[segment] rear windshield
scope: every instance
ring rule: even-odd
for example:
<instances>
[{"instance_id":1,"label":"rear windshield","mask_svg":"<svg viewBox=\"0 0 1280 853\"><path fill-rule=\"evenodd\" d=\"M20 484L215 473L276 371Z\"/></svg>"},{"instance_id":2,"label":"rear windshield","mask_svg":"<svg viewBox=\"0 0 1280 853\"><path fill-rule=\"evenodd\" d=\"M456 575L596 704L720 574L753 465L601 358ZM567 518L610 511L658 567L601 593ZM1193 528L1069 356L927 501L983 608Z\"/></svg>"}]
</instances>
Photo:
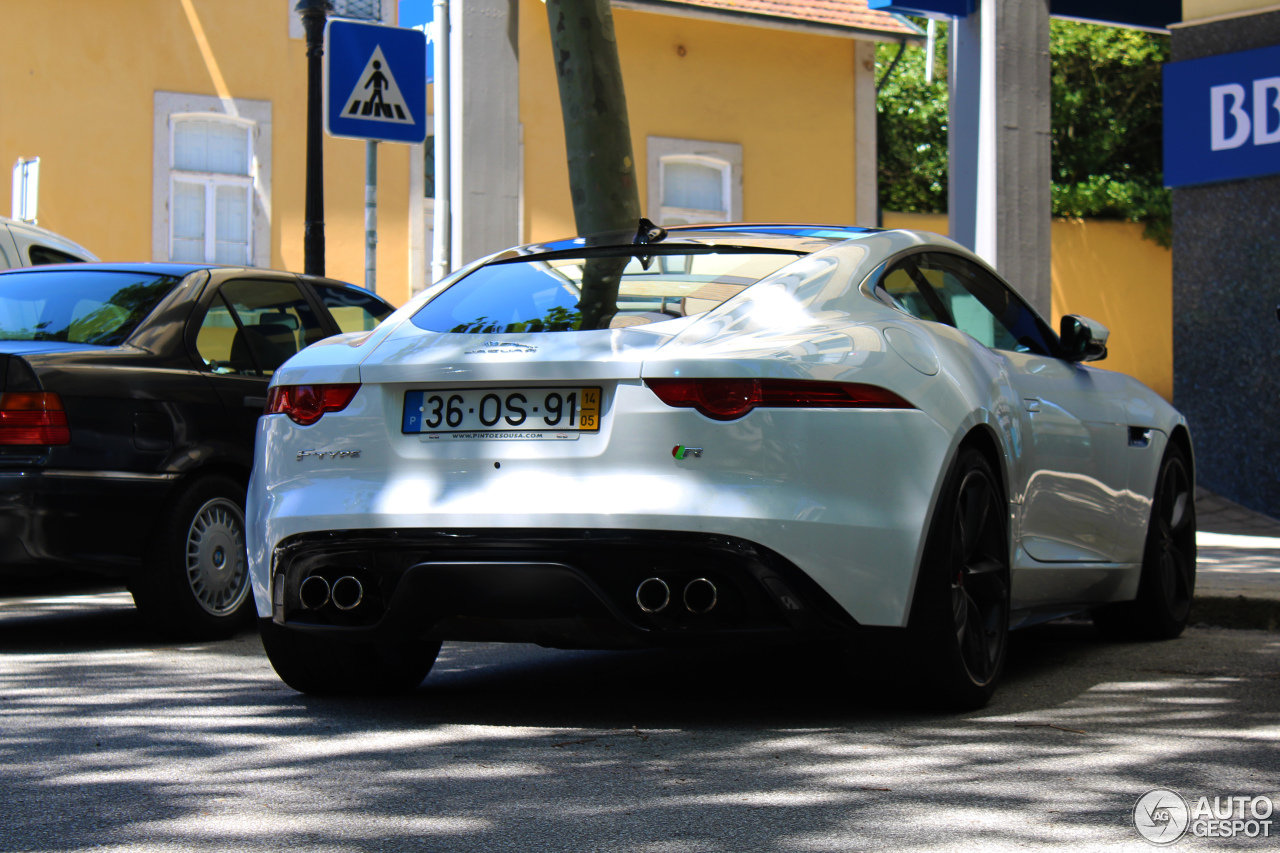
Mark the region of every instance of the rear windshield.
<instances>
[{"instance_id":1,"label":"rear windshield","mask_svg":"<svg viewBox=\"0 0 1280 853\"><path fill-rule=\"evenodd\" d=\"M97 270L42 272L13 272L0 275L0 340L21 341L47 341L115 346L122 343L181 279L174 276Z\"/></svg>"},{"instance_id":2,"label":"rear windshield","mask_svg":"<svg viewBox=\"0 0 1280 853\"><path fill-rule=\"evenodd\" d=\"M440 293L416 313L412 323L427 331L463 333L522 333L614 328L641 325L704 313L795 260L804 253L663 246L637 248L621 255L583 257L541 256L504 260L481 267ZM641 256L640 252L662 252Z\"/></svg>"}]
</instances>

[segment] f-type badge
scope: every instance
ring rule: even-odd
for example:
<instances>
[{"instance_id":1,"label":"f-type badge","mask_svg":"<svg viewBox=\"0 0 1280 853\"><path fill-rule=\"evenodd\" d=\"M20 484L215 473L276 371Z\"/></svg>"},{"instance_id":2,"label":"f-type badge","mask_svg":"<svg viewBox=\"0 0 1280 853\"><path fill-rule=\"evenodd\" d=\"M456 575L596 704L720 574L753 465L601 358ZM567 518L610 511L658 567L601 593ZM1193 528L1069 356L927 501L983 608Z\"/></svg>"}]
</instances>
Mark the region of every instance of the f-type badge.
<instances>
[{"instance_id":1,"label":"f-type badge","mask_svg":"<svg viewBox=\"0 0 1280 853\"><path fill-rule=\"evenodd\" d=\"M675 459L682 460L690 457L697 458L701 458L703 452L702 448L689 447L682 445L673 446L672 454Z\"/></svg>"},{"instance_id":2,"label":"f-type badge","mask_svg":"<svg viewBox=\"0 0 1280 853\"><path fill-rule=\"evenodd\" d=\"M352 459L359 458L361 454L361 450L319 451L312 449L304 449L297 452L296 460L301 461L306 457L313 456L321 461L347 458Z\"/></svg>"}]
</instances>

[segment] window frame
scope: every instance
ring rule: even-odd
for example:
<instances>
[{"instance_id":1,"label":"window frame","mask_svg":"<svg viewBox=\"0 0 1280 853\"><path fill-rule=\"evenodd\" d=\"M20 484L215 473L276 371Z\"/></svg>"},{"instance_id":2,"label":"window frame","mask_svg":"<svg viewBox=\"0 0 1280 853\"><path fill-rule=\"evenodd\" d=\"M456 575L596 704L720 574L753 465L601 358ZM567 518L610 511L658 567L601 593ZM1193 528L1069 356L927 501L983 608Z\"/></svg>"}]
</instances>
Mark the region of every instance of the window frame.
<instances>
[{"instance_id":1,"label":"window frame","mask_svg":"<svg viewBox=\"0 0 1280 853\"><path fill-rule=\"evenodd\" d=\"M383 0L380 4L380 19L364 16L350 16L345 8L338 8L338 3L334 3L335 9L328 14L330 18L343 18L370 23L380 23L385 25L398 26L398 3L393 0ZM297 0L284 0L288 16L289 26L289 37L293 39L305 40L305 29L302 22L301 15L296 9Z\"/></svg>"},{"instance_id":2,"label":"window frame","mask_svg":"<svg viewBox=\"0 0 1280 853\"><path fill-rule=\"evenodd\" d=\"M176 186L180 183L202 185L204 192L205 230L203 263L216 263L217 230L216 225L216 204L217 188L224 186L238 187L244 192L247 213L245 265L252 266L254 254L253 179L253 140L254 122L230 116L201 113L171 113L169 117L169 157L170 163L169 194L169 207L170 215L168 259L173 260L175 236L172 213L175 209ZM179 169L174 162L177 154L177 132L179 123L184 121L200 121L221 123L243 128L245 132L247 175L227 173L202 172Z\"/></svg>"},{"instance_id":3,"label":"window frame","mask_svg":"<svg viewBox=\"0 0 1280 853\"><path fill-rule=\"evenodd\" d=\"M246 267L271 268L271 250L272 102L157 91L154 95L152 261L170 262L173 248L174 181L205 184L206 214L214 207L214 221L208 223L205 235L207 253L211 233L216 233L216 190L208 184L233 184L244 187L247 194L248 232ZM185 119L224 121L248 127L249 175L241 176L174 169L174 136L178 121Z\"/></svg>"},{"instance_id":4,"label":"window frame","mask_svg":"<svg viewBox=\"0 0 1280 853\"><path fill-rule=\"evenodd\" d=\"M646 205L649 219L662 225L668 212L680 215L692 224L736 222L743 222L743 148L742 144L651 136L647 138L647 194ZM724 219L706 217L707 213L720 213L699 209L679 208L665 205L665 168L668 163L690 163L712 166L721 170Z\"/></svg>"},{"instance_id":5,"label":"window frame","mask_svg":"<svg viewBox=\"0 0 1280 853\"><path fill-rule=\"evenodd\" d=\"M663 203L659 208L659 225L664 225L668 215L679 215L689 225L731 222L732 203L731 182L732 165L728 161L703 155L688 155L678 154L664 156L659 159L659 184ZM702 166L712 168L719 172L721 189L721 207L717 209L686 208L665 204L666 176L668 165L685 164Z\"/></svg>"}]
</instances>

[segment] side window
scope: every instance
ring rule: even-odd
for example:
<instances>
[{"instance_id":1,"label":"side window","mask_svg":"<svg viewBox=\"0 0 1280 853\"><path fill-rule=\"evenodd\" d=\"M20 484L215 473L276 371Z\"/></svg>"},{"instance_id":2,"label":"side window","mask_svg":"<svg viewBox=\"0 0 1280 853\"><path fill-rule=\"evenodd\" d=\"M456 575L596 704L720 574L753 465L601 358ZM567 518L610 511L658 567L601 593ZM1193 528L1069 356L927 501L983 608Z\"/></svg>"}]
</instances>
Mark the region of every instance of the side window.
<instances>
[{"instance_id":1,"label":"side window","mask_svg":"<svg viewBox=\"0 0 1280 853\"><path fill-rule=\"evenodd\" d=\"M83 262L84 259L50 247L32 244L28 249L28 256L32 266Z\"/></svg>"},{"instance_id":2,"label":"side window","mask_svg":"<svg viewBox=\"0 0 1280 853\"><path fill-rule=\"evenodd\" d=\"M358 332L371 330L391 313L391 309L384 303L370 294L355 288L346 288L317 285L315 289L322 303L329 311L342 332Z\"/></svg>"},{"instance_id":3,"label":"side window","mask_svg":"<svg viewBox=\"0 0 1280 853\"><path fill-rule=\"evenodd\" d=\"M211 306L197 335L197 350L207 366L216 373L250 375L270 375L300 349L323 338L324 334L317 317L297 286L289 282L237 279L224 284Z\"/></svg>"},{"instance_id":4,"label":"side window","mask_svg":"<svg viewBox=\"0 0 1280 853\"><path fill-rule=\"evenodd\" d=\"M241 353L243 357L239 364L234 364L231 355L233 342L237 332L237 324L228 305L219 293L210 306L197 335L197 349L205 364L214 372L220 374L240 374L257 375L257 368L246 350Z\"/></svg>"},{"instance_id":5,"label":"side window","mask_svg":"<svg viewBox=\"0 0 1280 853\"><path fill-rule=\"evenodd\" d=\"M879 286L893 304L901 310L915 317L930 321L947 323L930 304L931 295L929 287L923 282L917 284L916 277L912 275L913 271L909 262L897 266L884 275L880 282Z\"/></svg>"},{"instance_id":6,"label":"side window","mask_svg":"<svg viewBox=\"0 0 1280 853\"><path fill-rule=\"evenodd\" d=\"M958 256L936 253L924 253L912 257L920 279L927 283L951 317L952 325L993 349L1049 355L1053 354L1044 325L1025 303L1005 284L978 266Z\"/></svg>"}]
</instances>

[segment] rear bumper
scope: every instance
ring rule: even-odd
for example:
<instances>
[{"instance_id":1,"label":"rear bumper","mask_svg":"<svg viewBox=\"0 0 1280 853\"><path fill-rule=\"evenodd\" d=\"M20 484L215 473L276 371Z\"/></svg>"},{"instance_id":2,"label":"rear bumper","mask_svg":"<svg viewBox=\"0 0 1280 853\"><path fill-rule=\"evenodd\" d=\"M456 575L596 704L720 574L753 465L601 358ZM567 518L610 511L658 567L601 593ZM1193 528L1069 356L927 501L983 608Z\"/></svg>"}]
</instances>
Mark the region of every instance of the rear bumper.
<instances>
[{"instance_id":1,"label":"rear bumper","mask_svg":"<svg viewBox=\"0 0 1280 853\"><path fill-rule=\"evenodd\" d=\"M754 543L799 568L861 626L904 626L926 526L954 438L919 410L757 410L736 422L718 423L691 411L666 409L647 389L619 386L612 405L629 417L610 416L600 434L562 442L505 441L436 443L398 434L399 398L388 394L381 417L368 416L376 394L307 428L279 415L259 420L256 464L248 495L248 552L259 616L272 614L271 573L277 549L299 536L335 531L490 530L495 536L523 530L636 531L713 535ZM700 457L677 458L671 448L680 444L706 449ZM315 458L307 450L360 451L360 456ZM607 427L625 421L626 429Z\"/></svg>"},{"instance_id":2,"label":"rear bumper","mask_svg":"<svg viewBox=\"0 0 1280 853\"><path fill-rule=\"evenodd\" d=\"M810 578L788 561L761 545L734 537L705 534L633 530L458 530L436 531L395 529L302 534L285 541L276 549L271 584L273 621L295 630L342 636L355 641L387 638L527 642L558 648L631 648L769 640L847 632L858 627L856 622ZM303 580L318 574L331 586L340 578L355 577L360 583L360 604L340 610L332 600L305 608L300 591ZM658 577L670 592L642 607L636 593L640 583ZM686 602L685 589L696 580L694 595Z\"/></svg>"},{"instance_id":3,"label":"rear bumper","mask_svg":"<svg viewBox=\"0 0 1280 853\"><path fill-rule=\"evenodd\" d=\"M0 571L24 574L59 567L123 575L139 564L148 535L177 475L61 470L0 470Z\"/></svg>"}]
</instances>

